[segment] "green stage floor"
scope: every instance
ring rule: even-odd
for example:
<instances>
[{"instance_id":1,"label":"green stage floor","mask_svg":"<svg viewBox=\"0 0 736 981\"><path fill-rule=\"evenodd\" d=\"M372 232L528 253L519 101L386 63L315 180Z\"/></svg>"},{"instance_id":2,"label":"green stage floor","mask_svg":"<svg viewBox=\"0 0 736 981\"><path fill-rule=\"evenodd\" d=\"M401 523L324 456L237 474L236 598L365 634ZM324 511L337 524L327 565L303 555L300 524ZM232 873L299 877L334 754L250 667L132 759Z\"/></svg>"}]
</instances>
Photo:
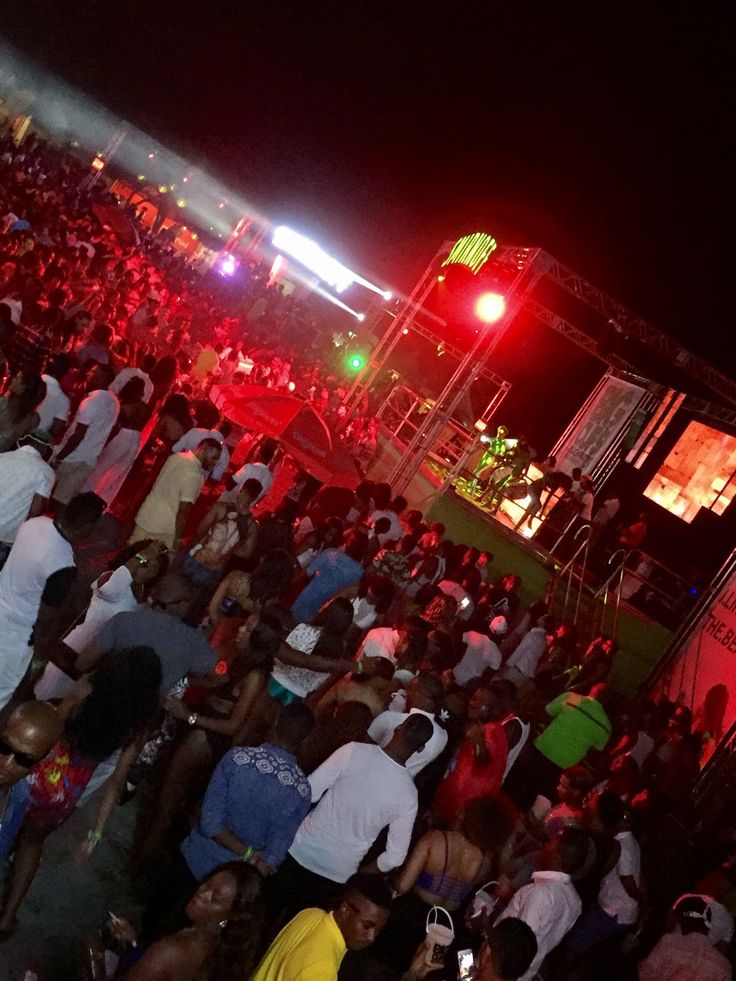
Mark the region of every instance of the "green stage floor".
<instances>
[{"instance_id":1,"label":"green stage floor","mask_svg":"<svg viewBox=\"0 0 736 981\"><path fill-rule=\"evenodd\" d=\"M492 567L494 579L512 571L518 574L522 580L520 595L524 604L534 601L545 593L550 573L545 556L535 551L533 544L526 544L477 508L449 493L434 500L426 512L430 520L442 521L446 526L448 538L455 542L462 542L490 552L495 556ZM672 637L672 631L627 609L620 612L617 633L620 648L615 660L611 680L612 687L621 695L630 696L635 693L666 650Z\"/></svg>"}]
</instances>

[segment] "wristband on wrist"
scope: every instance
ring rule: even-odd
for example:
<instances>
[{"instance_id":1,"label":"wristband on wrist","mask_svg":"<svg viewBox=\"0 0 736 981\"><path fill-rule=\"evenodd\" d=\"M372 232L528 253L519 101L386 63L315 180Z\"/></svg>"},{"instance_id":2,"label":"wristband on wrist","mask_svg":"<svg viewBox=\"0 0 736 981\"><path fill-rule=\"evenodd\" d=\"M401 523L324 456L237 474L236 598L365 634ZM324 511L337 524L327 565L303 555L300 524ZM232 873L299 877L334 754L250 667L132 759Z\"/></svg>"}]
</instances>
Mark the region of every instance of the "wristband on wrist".
<instances>
[{"instance_id":1,"label":"wristband on wrist","mask_svg":"<svg viewBox=\"0 0 736 981\"><path fill-rule=\"evenodd\" d=\"M102 837L102 832L98 830L94 829L90 829L87 833L87 840L93 842L97 844L101 841Z\"/></svg>"},{"instance_id":2,"label":"wristband on wrist","mask_svg":"<svg viewBox=\"0 0 736 981\"><path fill-rule=\"evenodd\" d=\"M147 557L142 553L137 553L134 557L138 562L140 566L145 567L149 561Z\"/></svg>"},{"instance_id":3,"label":"wristband on wrist","mask_svg":"<svg viewBox=\"0 0 736 981\"><path fill-rule=\"evenodd\" d=\"M358 660L357 664L356 673L358 674L362 674L363 672L363 662L362 660Z\"/></svg>"},{"instance_id":4,"label":"wristband on wrist","mask_svg":"<svg viewBox=\"0 0 736 981\"><path fill-rule=\"evenodd\" d=\"M248 846L243 854L242 853L241 860L244 862L248 862L253 855L255 851L252 846Z\"/></svg>"}]
</instances>

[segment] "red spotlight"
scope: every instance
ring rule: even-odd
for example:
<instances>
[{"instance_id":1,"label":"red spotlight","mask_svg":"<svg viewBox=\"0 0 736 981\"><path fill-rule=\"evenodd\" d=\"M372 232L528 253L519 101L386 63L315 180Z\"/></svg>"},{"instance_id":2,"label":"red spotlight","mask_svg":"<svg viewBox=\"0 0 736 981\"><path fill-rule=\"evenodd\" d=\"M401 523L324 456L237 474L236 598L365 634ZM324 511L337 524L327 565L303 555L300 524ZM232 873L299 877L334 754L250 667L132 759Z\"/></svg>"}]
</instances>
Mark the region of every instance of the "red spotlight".
<instances>
[{"instance_id":1,"label":"red spotlight","mask_svg":"<svg viewBox=\"0 0 736 981\"><path fill-rule=\"evenodd\" d=\"M495 323L504 315L506 308L505 300L503 296L494 292L489 292L481 295L477 300L475 304L475 314L481 321L487 324Z\"/></svg>"}]
</instances>

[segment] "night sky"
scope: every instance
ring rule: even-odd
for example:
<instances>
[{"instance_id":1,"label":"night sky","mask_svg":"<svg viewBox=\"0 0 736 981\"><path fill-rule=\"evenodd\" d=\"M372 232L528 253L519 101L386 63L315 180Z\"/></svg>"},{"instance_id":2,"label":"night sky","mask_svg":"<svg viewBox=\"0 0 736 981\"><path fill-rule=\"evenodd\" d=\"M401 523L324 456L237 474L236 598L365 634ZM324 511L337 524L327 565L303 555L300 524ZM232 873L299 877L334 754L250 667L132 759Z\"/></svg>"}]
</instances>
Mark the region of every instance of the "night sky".
<instances>
[{"instance_id":1,"label":"night sky","mask_svg":"<svg viewBox=\"0 0 736 981\"><path fill-rule=\"evenodd\" d=\"M642 3L400 3L254 0L227 3L60 2L13 0L3 5L0 30L18 46L157 137L170 141L238 187L270 216L309 231L336 255L390 284L408 289L442 240L480 229L515 243L541 246L727 371L726 342L733 321L731 291L734 155L728 148L735 114L728 4Z\"/></svg>"}]
</instances>

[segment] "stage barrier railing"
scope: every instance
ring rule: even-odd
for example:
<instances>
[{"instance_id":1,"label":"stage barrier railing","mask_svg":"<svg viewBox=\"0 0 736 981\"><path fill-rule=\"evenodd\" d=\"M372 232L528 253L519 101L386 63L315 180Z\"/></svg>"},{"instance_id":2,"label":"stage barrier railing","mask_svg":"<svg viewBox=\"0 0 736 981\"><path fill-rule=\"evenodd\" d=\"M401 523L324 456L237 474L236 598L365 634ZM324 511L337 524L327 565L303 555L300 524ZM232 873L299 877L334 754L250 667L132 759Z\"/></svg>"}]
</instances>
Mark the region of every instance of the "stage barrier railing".
<instances>
[{"instance_id":1,"label":"stage barrier railing","mask_svg":"<svg viewBox=\"0 0 736 981\"><path fill-rule=\"evenodd\" d=\"M587 567L591 529L591 525L586 523L578 528L572 538L575 543L582 535L584 537L572 556L559 574L560 581L566 579L566 585L564 602L560 619L564 620L567 612L574 579L578 583L576 592L575 609L573 622L577 623L582 595L585 585L585 575Z\"/></svg>"},{"instance_id":2,"label":"stage barrier railing","mask_svg":"<svg viewBox=\"0 0 736 981\"><path fill-rule=\"evenodd\" d=\"M599 633L606 633L615 638L620 613L621 599L621 593L626 567L626 563L629 553L626 549L621 548L612 553L608 558L607 565L612 567L612 571L595 594L595 599L600 599L601 605L599 628ZM613 616L610 629L606 628L606 616L610 602L612 604Z\"/></svg>"},{"instance_id":3,"label":"stage barrier railing","mask_svg":"<svg viewBox=\"0 0 736 981\"><path fill-rule=\"evenodd\" d=\"M676 629L694 604L691 599L699 594L691 591L691 586L687 580L668 566L639 549L635 549L628 553L627 559L635 554L639 555L638 563L633 567L627 564L623 578L621 595L624 602L641 613L672 629ZM646 601L654 599L658 606L654 608ZM647 570L645 575L639 570L643 568Z\"/></svg>"}]
</instances>

